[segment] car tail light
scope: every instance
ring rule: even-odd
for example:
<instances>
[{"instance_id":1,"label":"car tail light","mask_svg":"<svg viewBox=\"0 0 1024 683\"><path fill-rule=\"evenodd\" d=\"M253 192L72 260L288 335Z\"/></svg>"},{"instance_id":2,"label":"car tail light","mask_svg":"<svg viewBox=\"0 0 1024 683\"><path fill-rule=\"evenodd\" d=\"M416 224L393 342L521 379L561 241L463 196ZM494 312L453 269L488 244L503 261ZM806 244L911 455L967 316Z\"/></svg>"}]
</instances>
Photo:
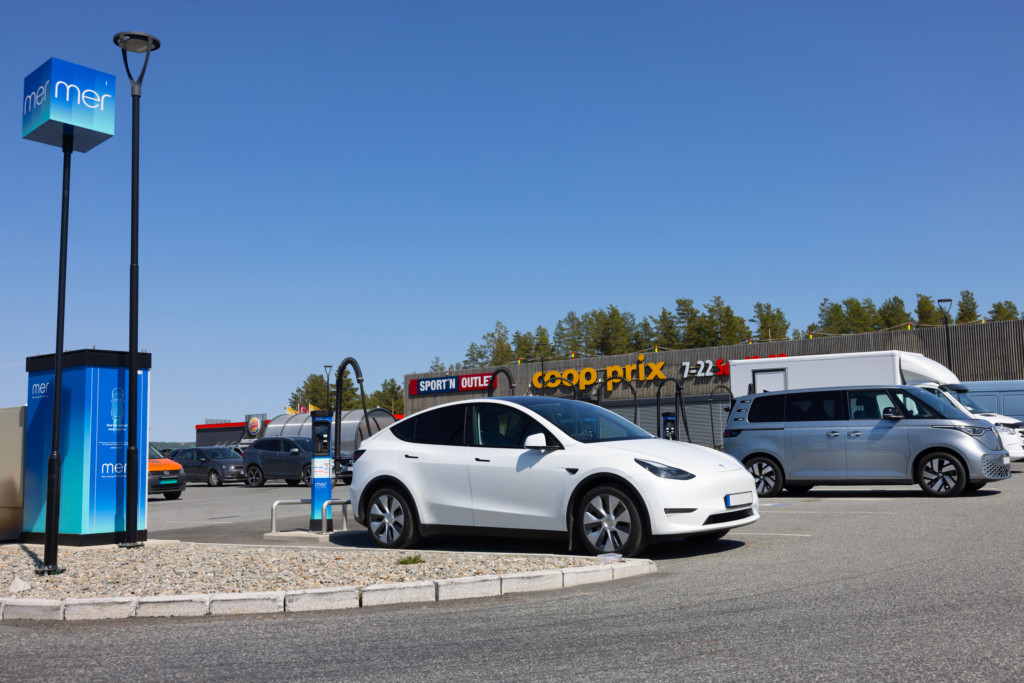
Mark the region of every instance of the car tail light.
<instances>
[{"instance_id":1,"label":"car tail light","mask_svg":"<svg viewBox=\"0 0 1024 683\"><path fill-rule=\"evenodd\" d=\"M742 430L731 429L723 430L723 438L727 438L739 436Z\"/></svg>"},{"instance_id":2,"label":"car tail light","mask_svg":"<svg viewBox=\"0 0 1024 683\"><path fill-rule=\"evenodd\" d=\"M358 449L354 451L353 456L353 462L357 460L365 453L365 449Z\"/></svg>"}]
</instances>

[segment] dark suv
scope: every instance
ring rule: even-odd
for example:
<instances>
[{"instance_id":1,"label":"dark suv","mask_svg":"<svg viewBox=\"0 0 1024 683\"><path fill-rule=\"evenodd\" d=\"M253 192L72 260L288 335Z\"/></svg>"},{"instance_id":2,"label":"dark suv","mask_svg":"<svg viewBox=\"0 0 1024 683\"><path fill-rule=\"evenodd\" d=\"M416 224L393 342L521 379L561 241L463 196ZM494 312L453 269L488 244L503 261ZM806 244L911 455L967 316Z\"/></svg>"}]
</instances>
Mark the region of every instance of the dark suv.
<instances>
[{"instance_id":1,"label":"dark suv","mask_svg":"<svg viewBox=\"0 0 1024 683\"><path fill-rule=\"evenodd\" d=\"M303 436L264 437L252 443L244 453L243 460L246 482L251 486L260 487L269 479L284 479L289 486L309 483L311 474L312 438Z\"/></svg>"}]
</instances>

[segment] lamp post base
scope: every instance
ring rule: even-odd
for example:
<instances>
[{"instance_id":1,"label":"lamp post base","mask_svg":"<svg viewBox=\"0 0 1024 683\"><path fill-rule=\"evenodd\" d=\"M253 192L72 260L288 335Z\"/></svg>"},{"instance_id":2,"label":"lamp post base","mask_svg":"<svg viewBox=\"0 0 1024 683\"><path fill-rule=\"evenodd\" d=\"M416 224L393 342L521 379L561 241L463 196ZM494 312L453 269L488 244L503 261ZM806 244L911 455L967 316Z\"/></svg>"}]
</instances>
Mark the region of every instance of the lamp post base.
<instances>
[{"instance_id":1,"label":"lamp post base","mask_svg":"<svg viewBox=\"0 0 1024 683\"><path fill-rule=\"evenodd\" d=\"M136 541L134 542L122 542L118 543L118 547L128 549L140 548L144 546L144 542L140 541Z\"/></svg>"},{"instance_id":2,"label":"lamp post base","mask_svg":"<svg viewBox=\"0 0 1024 683\"><path fill-rule=\"evenodd\" d=\"M58 575L63 573L67 570L65 567L60 567L56 565L45 565L34 570L37 575Z\"/></svg>"}]
</instances>

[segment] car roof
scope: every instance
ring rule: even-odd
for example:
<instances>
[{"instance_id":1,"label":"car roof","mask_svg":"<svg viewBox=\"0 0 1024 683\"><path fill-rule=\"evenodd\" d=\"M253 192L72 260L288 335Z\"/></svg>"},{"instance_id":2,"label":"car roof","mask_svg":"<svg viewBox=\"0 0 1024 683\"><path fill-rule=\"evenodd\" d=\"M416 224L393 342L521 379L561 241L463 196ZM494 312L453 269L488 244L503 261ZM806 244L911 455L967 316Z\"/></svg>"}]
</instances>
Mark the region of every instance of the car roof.
<instances>
[{"instance_id":1,"label":"car roof","mask_svg":"<svg viewBox=\"0 0 1024 683\"><path fill-rule=\"evenodd\" d=\"M868 385L856 385L836 386L814 387L769 391L753 394L748 394L736 397L737 400L760 397L768 394L773 395L777 395L797 393L808 393L830 391L835 391L885 389L911 389L920 388L913 385L893 384L872 384Z\"/></svg>"}]
</instances>

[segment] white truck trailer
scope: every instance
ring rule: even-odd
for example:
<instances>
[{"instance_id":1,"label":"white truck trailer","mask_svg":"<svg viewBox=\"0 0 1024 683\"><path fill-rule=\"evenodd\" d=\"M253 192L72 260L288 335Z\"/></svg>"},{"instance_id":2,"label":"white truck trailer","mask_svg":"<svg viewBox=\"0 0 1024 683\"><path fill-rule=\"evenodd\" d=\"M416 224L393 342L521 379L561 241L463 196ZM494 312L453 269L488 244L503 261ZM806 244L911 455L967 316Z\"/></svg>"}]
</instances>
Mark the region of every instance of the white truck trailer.
<instances>
[{"instance_id":1,"label":"white truck trailer","mask_svg":"<svg viewBox=\"0 0 1024 683\"><path fill-rule=\"evenodd\" d=\"M966 413L993 424L1012 460L1024 460L1024 424L1013 418L987 411L969 397L968 390L948 368L922 354L902 351L878 351L738 360L730 361L730 389L734 397L776 390L845 386L905 384L919 386L948 401Z\"/></svg>"}]
</instances>

